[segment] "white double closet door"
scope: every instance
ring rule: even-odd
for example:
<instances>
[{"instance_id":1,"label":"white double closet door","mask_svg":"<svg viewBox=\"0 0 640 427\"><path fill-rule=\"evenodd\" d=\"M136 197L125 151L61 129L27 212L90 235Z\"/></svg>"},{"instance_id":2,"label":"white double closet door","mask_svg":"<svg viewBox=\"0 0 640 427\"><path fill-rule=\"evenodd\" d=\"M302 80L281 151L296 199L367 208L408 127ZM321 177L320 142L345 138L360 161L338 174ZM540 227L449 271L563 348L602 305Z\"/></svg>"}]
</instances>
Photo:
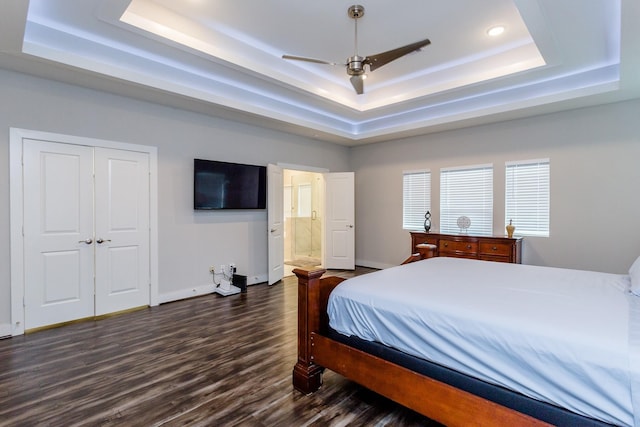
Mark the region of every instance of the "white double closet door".
<instances>
[{"instance_id":1,"label":"white double closet door","mask_svg":"<svg viewBox=\"0 0 640 427\"><path fill-rule=\"evenodd\" d=\"M115 312L150 304L149 271L150 253L149 242L149 153L26 139L23 141L24 229L24 288L25 328L30 329Z\"/></svg>"}]
</instances>

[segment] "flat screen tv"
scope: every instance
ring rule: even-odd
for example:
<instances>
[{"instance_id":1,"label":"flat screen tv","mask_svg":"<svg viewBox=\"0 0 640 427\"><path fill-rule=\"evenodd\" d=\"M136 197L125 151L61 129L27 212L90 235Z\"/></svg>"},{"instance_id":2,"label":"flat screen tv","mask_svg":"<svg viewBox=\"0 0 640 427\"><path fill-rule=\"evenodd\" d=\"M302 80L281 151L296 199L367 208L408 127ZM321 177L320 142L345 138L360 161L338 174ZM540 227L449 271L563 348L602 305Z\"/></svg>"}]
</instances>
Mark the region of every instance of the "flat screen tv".
<instances>
[{"instance_id":1,"label":"flat screen tv","mask_svg":"<svg viewBox=\"0 0 640 427\"><path fill-rule=\"evenodd\" d=\"M194 210L243 209L266 209L266 166L261 166L224 162L210 160L194 159Z\"/></svg>"}]
</instances>

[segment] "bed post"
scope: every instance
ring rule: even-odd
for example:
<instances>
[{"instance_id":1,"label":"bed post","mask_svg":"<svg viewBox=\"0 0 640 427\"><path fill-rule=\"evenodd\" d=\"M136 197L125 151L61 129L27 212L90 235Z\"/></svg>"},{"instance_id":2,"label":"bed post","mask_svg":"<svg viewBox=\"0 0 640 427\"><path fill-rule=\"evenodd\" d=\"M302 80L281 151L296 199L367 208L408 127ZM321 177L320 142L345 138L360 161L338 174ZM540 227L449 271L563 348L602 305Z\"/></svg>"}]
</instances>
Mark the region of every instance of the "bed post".
<instances>
[{"instance_id":1,"label":"bed post","mask_svg":"<svg viewBox=\"0 0 640 427\"><path fill-rule=\"evenodd\" d=\"M293 387L307 395L319 389L322 383L322 376L323 368L313 363L311 333L320 331L320 277L325 273L325 269L311 271L294 268L293 272L298 278L298 358L293 370Z\"/></svg>"}]
</instances>

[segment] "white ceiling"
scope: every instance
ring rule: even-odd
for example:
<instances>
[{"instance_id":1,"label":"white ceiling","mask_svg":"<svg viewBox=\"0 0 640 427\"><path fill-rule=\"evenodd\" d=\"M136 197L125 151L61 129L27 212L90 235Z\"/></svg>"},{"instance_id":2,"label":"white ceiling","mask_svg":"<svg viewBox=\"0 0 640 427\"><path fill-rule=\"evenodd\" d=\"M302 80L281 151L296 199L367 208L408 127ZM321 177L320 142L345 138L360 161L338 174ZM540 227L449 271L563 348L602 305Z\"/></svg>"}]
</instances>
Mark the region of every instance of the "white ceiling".
<instances>
[{"instance_id":1,"label":"white ceiling","mask_svg":"<svg viewBox=\"0 0 640 427\"><path fill-rule=\"evenodd\" d=\"M355 0L303 2L295 0L29 0L4 0L0 44L0 67L64 81L348 145L375 142L459 127L638 97L640 93L640 2L633 0L457 0L446 1L404 0L361 0L366 13L358 22L357 52L362 56L376 54L427 38L432 44L367 74L364 95L355 94L344 67L281 59L283 54L316 58L342 64L355 53L354 22L346 13ZM505 33L495 38L485 33L493 25L504 25Z\"/></svg>"}]
</instances>

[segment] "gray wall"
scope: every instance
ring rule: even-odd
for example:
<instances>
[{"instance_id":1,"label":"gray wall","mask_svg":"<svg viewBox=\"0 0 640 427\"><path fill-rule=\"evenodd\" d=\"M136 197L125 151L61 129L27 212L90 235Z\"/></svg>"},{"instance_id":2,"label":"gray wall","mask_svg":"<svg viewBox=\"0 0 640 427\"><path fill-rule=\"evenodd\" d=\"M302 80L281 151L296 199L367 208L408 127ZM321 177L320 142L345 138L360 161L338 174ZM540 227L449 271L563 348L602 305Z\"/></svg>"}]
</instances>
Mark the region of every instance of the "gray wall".
<instances>
[{"instance_id":1,"label":"gray wall","mask_svg":"<svg viewBox=\"0 0 640 427\"><path fill-rule=\"evenodd\" d=\"M470 128L358 147L351 151L351 165L356 175L357 264L382 267L398 264L410 254L410 235L402 229L402 170L429 168L432 173L432 208L434 229L438 230L439 210L439 171L441 167L490 163L494 164L494 234L504 235L504 161L550 158L551 197L549 238L524 238L523 263L625 273L640 251L640 100L625 102Z\"/></svg>"},{"instance_id":2,"label":"gray wall","mask_svg":"<svg viewBox=\"0 0 640 427\"><path fill-rule=\"evenodd\" d=\"M211 284L209 266L235 262L240 274L265 277L267 272L266 211L230 212L194 212L192 208L192 170L194 157L264 165L279 162L342 171L348 171L348 149L337 145L175 109L7 71L0 70L0 171L3 177L0 181L0 326L10 323L9 131L12 127L154 146L158 147L159 229L159 291L161 300L183 295L193 288Z\"/></svg>"},{"instance_id":3,"label":"gray wall","mask_svg":"<svg viewBox=\"0 0 640 427\"><path fill-rule=\"evenodd\" d=\"M9 131L11 127L157 146L159 164L159 293L169 299L210 282L209 266L235 261L240 273L258 277L267 273L266 212L201 213L192 211L192 158L198 157L257 164L282 162L341 171L356 171L356 254L358 265L384 267L397 264L409 255L409 233L401 228L402 202L402 170L425 168L432 169L434 226L438 229L439 175L440 167L484 163L494 163L494 233L504 234L504 161L548 157L551 161L551 236L547 238L525 238L524 263L625 273L640 251L640 119L640 100L632 101L358 147L351 149L287 134L11 72L0 69L0 175L0 259L0 327L10 322Z\"/></svg>"}]
</instances>

